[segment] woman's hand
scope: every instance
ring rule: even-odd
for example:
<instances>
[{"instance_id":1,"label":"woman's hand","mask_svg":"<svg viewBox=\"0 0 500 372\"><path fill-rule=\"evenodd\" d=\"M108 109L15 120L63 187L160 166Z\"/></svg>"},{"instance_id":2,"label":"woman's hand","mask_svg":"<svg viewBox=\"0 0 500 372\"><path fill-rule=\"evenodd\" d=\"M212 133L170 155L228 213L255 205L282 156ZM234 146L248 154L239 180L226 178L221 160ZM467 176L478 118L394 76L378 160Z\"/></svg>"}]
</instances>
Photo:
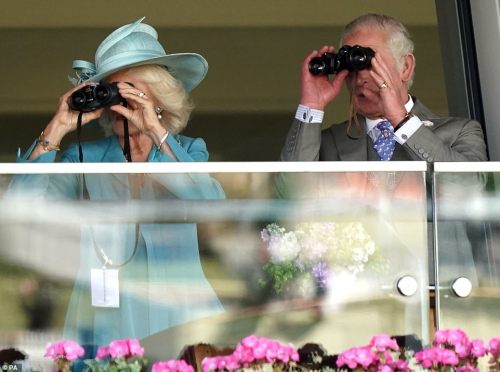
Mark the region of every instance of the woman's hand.
<instances>
[{"instance_id":1,"label":"woman's hand","mask_svg":"<svg viewBox=\"0 0 500 372\"><path fill-rule=\"evenodd\" d=\"M146 93L135 87L125 82L121 82L117 84L120 94L127 102L127 107L120 105L111 106L110 109L126 118L130 124L134 125L139 131L148 135L157 145L166 132L159 119L158 114L155 109L155 104L152 97L149 97Z\"/></svg>"},{"instance_id":2,"label":"woman's hand","mask_svg":"<svg viewBox=\"0 0 500 372\"><path fill-rule=\"evenodd\" d=\"M87 82L78 85L71 89L59 98L59 102L57 110L51 121L47 125L43 132L43 138L40 139L47 145L43 146L39 143L30 156L30 159L36 158L41 154L50 150L58 148L61 141L65 135L73 131L77 128L78 112L73 110L69 107L68 100L72 94L83 87L94 83ZM82 126L87 124L91 121L100 117L104 109L101 108L94 111L82 114Z\"/></svg>"}]
</instances>

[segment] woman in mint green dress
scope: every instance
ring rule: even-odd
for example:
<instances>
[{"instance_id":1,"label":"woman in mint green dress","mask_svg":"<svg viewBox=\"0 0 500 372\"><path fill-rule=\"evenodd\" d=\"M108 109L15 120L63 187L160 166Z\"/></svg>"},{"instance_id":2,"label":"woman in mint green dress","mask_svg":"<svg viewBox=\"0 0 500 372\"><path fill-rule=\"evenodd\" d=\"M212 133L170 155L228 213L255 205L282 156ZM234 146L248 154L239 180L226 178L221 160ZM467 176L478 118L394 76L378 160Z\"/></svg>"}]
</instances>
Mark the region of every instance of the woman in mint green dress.
<instances>
[{"instance_id":1,"label":"woman in mint green dress","mask_svg":"<svg viewBox=\"0 0 500 372\"><path fill-rule=\"evenodd\" d=\"M40 136L23 155L18 155L18 162L46 163L55 161L60 142L64 136L97 119L108 134L103 138L92 142L74 144L61 154L60 162L203 162L209 160L205 142L199 138L191 138L178 134L186 125L192 108L187 93L202 81L207 71L207 63L202 56L192 53L167 54L158 41L156 31L141 20L113 31L98 47L94 64L84 61L74 61L73 66L77 71L76 86L61 97L57 111ZM222 312L223 307L203 272L200 260L196 225L192 223L132 223L90 223L81 227L80 267L71 297L66 317L64 337L87 345L88 354L116 338L142 338L170 327ZM48 200L73 199L121 203L136 199L149 205L177 205L184 200L224 199L224 193L219 183L207 174L185 174L154 174L146 176L123 174L19 175L14 178L8 194L38 197L42 195ZM123 102L80 113L70 108L69 102L73 93L97 82L114 83Z\"/></svg>"}]
</instances>

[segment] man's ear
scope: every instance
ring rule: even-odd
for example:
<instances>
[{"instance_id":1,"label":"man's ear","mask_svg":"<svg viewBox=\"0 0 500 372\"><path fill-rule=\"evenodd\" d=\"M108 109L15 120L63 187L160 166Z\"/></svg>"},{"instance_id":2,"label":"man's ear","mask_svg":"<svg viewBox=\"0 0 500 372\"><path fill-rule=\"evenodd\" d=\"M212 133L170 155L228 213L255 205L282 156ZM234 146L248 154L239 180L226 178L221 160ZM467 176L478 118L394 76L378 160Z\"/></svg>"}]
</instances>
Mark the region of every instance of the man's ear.
<instances>
[{"instance_id":1,"label":"man's ear","mask_svg":"<svg viewBox=\"0 0 500 372\"><path fill-rule=\"evenodd\" d=\"M402 69L402 76L401 74L402 81L406 83L410 81L413 77L415 66L415 57L411 52L403 57L404 59Z\"/></svg>"}]
</instances>

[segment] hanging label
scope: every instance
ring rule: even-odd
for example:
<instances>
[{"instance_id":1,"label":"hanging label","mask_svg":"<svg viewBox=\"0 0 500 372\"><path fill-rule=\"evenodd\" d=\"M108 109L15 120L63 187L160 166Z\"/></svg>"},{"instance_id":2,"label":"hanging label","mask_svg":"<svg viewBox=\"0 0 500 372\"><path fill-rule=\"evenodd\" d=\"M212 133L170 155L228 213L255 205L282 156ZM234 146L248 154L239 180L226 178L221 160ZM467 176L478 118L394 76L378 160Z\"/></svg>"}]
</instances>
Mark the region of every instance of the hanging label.
<instances>
[{"instance_id":1,"label":"hanging label","mask_svg":"<svg viewBox=\"0 0 500 372\"><path fill-rule=\"evenodd\" d=\"M119 284L118 269L104 269L91 269L91 292L92 306L99 307L106 307L119 308Z\"/></svg>"}]
</instances>

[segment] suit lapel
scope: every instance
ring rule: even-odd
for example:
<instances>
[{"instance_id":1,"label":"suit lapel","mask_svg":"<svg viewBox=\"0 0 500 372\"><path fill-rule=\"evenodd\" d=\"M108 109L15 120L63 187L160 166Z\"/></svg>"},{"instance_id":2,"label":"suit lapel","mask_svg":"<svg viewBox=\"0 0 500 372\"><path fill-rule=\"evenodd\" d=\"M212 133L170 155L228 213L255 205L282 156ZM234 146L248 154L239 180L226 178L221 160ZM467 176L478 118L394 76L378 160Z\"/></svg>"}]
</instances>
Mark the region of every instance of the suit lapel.
<instances>
[{"instance_id":1,"label":"suit lapel","mask_svg":"<svg viewBox=\"0 0 500 372\"><path fill-rule=\"evenodd\" d=\"M441 118L433 113L415 97L413 95L412 98L414 102L414 106L411 111L414 114L421 120L424 121L429 121L434 123L435 125L437 120L438 122ZM435 130L434 126L432 126L428 128L431 130Z\"/></svg>"},{"instance_id":2,"label":"suit lapel","mask_svg":"<svg viewBox=\"0 0 500 372\"><path fill-rule=\"evenodd\" d=\"M354 122L349 128L348 124L334 126L335 132L334 137L339 156L341 161L368 161L366 127L364 118L358 115L360 130Z\"/></svg>"}]
</instances>

